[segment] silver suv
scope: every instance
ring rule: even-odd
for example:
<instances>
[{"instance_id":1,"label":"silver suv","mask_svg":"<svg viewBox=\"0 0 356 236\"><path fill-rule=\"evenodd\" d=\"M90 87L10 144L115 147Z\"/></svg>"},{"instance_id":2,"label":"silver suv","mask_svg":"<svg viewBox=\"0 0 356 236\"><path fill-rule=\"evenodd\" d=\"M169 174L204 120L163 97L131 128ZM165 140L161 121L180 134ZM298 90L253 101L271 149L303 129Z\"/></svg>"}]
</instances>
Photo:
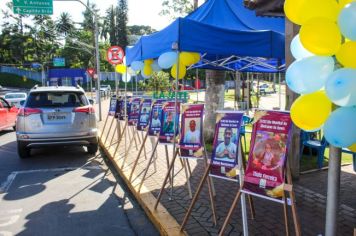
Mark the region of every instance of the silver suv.
<instances>
[{"instance_id":1,"label":"silver suv","mask_svg":"<svg viewBox=\"0 0 356 236\"><path fill-rule=\"evenodd\" d=\"M19 111L16 126L16 132L18 148L18 153L21 158L25 158L30 156L30 152L32 148L38 148L48 146L65 146L74 145L87 147L88 153L93 154L97 152L98 148L97 129L95 113L94 109L87 98L83 89L79 87L64 87L35 87L30 91L27 99L23 106Z\"/></svg>"}]
</instances>

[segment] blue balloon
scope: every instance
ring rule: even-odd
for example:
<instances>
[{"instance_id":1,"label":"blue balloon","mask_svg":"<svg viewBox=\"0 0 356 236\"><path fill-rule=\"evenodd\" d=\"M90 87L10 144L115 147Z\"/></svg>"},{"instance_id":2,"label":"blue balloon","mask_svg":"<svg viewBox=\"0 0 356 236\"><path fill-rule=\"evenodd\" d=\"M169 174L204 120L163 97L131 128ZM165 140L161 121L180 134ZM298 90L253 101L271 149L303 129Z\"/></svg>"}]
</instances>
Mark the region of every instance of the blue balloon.
<instances>
[{"instance_id":1,"label":"blue balloon","mask_svg":"<svg viewBox=\"0 0 356 236\"><path fill-rule=\"evenodd\" d=\"M141 61L133 61L131 64L131 68L135 71L137 72L138 71L142 70L144 66L144 63Z\"/></svg>"},{"instance_id":2,"label":"blue balloon","mask_svg":"<svg viewBox=\"0 0 356 236\"><path fill-rule=\"evenodd\" d=\"M334 68L334 61L332 57L316 56L311 56L294 62L290 65L286 72L286 82L289 88L295 92L301 94L308 94L320 90L324 86L328 76L333 72Z\"/></svg>"},{"instance_id":3,"label":"blue balloon","mask_svg":"<svg viewBox=\"0 0 356 236\"><path fill-rule=\"evenodd\" d=\"M292 54L294 58L298 60L299 59L306 58L304 57L314 56L314 54L310 52L306 49L305 49L301 43L300 38L298 33L293 39L291 43L290 48Z\"/></svg>"},{"instance_id":4,"label":"blue balloon","mask_svg":"<svg viewBox=\"0 0 356 236\"><path fill-rule=\"evenodd\" d=\"M356 41L356 23L355 25L356 19L356 2L352 2L344 7L340 13L338 19L338 24L341 32L345 37L350 39L351 40Z\"/></svg>"},{"instance_id":5,"label":"blue balloon","mask_svg":"<svg viewBox=\"0 0 356 236\"><path fill-rule=\"evenodd\" d=\"M161 68L158 64L158 60L154 60L154 61L151 65L152 70L155 71L161 71Z\"/></svg>"},{"instance_id":6,"label":"blue balloon","mask_svg":"<svg viewBox=\"0 0 356 236\"><path fill-rule=\"evenodd\" d=\"M177 61L177 53L175 52L166 52L159 56L158 60L158 64L161 68L166 69L167 69L173 66Z\"/></svg>"},{"instance_id":7,"label":"blue balloon","mask_svg":"<svg viewBox=\"0 0 356 236\"><path fill-rule=\"evenodd\" d=\"M327 95L331 101L340 106L356 106L356 69L347 68L343 68L333 72L328 78L325 87Z\"/></svg>"},{"instance_id":8,"label":"blue balloon","mask_svg":"<svg viewBox=\"0 0 356 236\"><path fill-rule=\"evenodd\" d=\"M356 114L356 107L342 107L332 112L328 119L325 123L324 128L324 135L327 141L334 146L339 147L348 147L355 143L356 143L356 124L355 120Z\"/></svg>"}]
</instances>

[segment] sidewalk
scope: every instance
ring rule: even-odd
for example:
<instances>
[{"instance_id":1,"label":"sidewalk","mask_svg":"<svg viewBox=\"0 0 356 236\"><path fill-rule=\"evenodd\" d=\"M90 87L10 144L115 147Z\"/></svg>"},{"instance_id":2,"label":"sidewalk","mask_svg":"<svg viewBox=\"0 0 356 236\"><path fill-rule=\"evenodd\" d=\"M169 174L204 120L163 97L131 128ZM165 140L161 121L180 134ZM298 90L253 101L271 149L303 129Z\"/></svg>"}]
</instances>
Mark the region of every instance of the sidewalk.
<instances>
[{"instance_id":1,"label":"sidewalk","mask_svg":"<svg viewBox=\"0 0 356 236\"><path fill-rule=\"evenodd\" d=\"M302 231L302 235L313 235L324 234L326 199L327 170L301 175L300 180L294 182L294 190L296 194L298 212ZM216 196L215 200L216 206L218 225L214 228L209 202L207 184L203 189L190 217L185 229L188 235L217 235L226 216L238 188L237 184L224 180L214 179L214 184L216 191ZM187 180L178 157L173 171L178 174L174 179L174 183L172 200L169 199L170 188L168 184L161 200L161 205L156 212L151 206L143 206L149 216L158 227L166 227L164 232L170 235L177 234L180 225L191 201L187 189ZM130 188L141 204L150 195L149 204L154 204L163 182L164 177L167 172L166 154L164 145L158 145L156 158L150 167L145 181L140 193L136 192L138 188L152 151L151 139L148 138L145 147L147 159L142 151ZM356 175L350 166L342 167L339 217L338 218L338 235L352 235L356 224ZM282 205L254 197L256 216L255 220L249 220L249 235L285 235ZM116 155L113 160L123 178L128 178L140 146L137 142L137 149L133 140L127 136L120 144ZM203 161L190 160L191 174L190 178L193 195L203 174L204 166ZM239 204L224 235L242 235L242 228L241 209ZM112 137L112 142L115 142L117 136L113 126L110 130L107 140L106 137L110 121L106 128L101 142L108 155L113 155L116 145L109 146ZM103 105L103 121L99 124L102 129L106 116L109 100L104 100ZM294 235L291 212L289 207L289 220L290 234ZM125 144L127 149L130 143L133 143L129 151L123 168ZM163 219L153 215L161 212L166 214ZM168 146L170 161L172 158L172 146ZM247 206L248 216L250 210ZM140 132L141 143L142 137Z\"/></svg>"}]
</instances>

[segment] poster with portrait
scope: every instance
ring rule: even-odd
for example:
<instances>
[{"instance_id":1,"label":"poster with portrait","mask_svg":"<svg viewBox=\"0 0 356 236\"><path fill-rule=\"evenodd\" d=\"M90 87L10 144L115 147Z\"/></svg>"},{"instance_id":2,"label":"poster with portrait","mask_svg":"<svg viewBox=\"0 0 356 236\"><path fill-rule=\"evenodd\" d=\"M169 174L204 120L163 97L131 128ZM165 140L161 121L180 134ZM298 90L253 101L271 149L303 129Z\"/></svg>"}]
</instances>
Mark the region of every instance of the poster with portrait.
<instances>
[{"instance_id":1,"label":"poster with portrait","mask_svg":"<svg viewBox=\"0 0 356 236\"><path fill-rule=\"evenodd\" d=\"M179 144L180 151L181 157L192 158L203 158L203 149L202 151L203 143L203 120L204 104L182 104L182 109L181 132L180 131L181 136Z\"/></svg>"},{"instance_id":2,"label":"poster with portrait","mask_svg":"<svg viewBox=\"0 0 356 236\"><path fill-rule=\"evenodd\" d=\"M117 117L119 111L118 107L119 109L118 101L116 97L116 95L112 95L110 99L109 110L108 114L109 116L113 116Z\"/></svg>"},{"instance_id":3,"label":"poster with portrait","mask_svg":"<svg viewBox=\"0 0 356 236\"><path fill-rule=\"evenodd\" d=\"M243 191L249 193L260 195L274 199L281 199L283 195L283 185L285 181L285 169L286 155L288 151L290 133L292 126L290 115L288 112L274 111L256 111L255 116L255 121L252 132L251 140L251 144L247 166L244 179Z\"/></svg>"},{"instance_id":4,"label":"poster with portrait","mask_svg":"<svg viewBox=\"0 0 356 236\"><path fill-rule=\"evenodd\" d=\"M137 97L135 98L131 98L130 101L130 105L128 111L128 125L131 126L135 126L137 124L139 116L139 111L141 100L141 98Z\"/></svg>"},{"instance_id":5,"label":"poster with portrait","mask_svg":"<svg viewBox=\"0 0 356 236\"><path fill-rule=\"evenodd\" d=\"M139 118L137 124L137 130L141 130L140 131L144 130L147 126L149 122L150 115L152 103L152 99L148 98L149 99L143 99L141 100Z\"/></svg>"},{"instance_id":6,"label":"poster with portrait","mask_svg":"<svg viewBox=\"0 0 356 236\"><path fill-rule=\"evenodd\" d=\"M174 134L178 135L179 120L180 112L180 104L178 101L175 107L175 102L171 101L167 101L169 102L165 102L162 106L162 112L161 116L162 126L160 131L159 140L160 143L173 143L174 139Z\"/></svg>"},{"instance_id":7,"label":"poster with portrait","mask_svg":"<svg viewBox=\"0 0 356 236\"><path fill-rule=\"evenodd\" d=\"M238 165L239 137L241 125L242 124L243 112L229 111L218 111L217 114L215 129L213 144L213 150L211 160L211 167L210 176L221 178L234 181L237 181L237 176L231 172L237 173Z\"/></svg>"},{"instance_id":8,"label":"poster with portrait","mask_svg":"<svg viewBox=\"0 0 356 236\"><path fill-rule=\"evenodd\" d=\"M118 100L119 106L119 120L125 120L125 96L120 96ZM131 97L130 96L126 96L126 104L127 110L126 117L130 108L130 103L131 105L130 101Z\"/></svg>"},{"instance_id":9,"label":"poster with portrait","mask_svg":"<svg viewBox=\"0 0 356 236\"><path fill-rule=\"evenodd\" d=\"M163 99L158 99L153 102L150 116L149 120L149 124L148 133L150 136L156 136L160 132L162 121L161 123L162 111L162 107L163 103L167 100Z\"/></svg>"}]
</instances>

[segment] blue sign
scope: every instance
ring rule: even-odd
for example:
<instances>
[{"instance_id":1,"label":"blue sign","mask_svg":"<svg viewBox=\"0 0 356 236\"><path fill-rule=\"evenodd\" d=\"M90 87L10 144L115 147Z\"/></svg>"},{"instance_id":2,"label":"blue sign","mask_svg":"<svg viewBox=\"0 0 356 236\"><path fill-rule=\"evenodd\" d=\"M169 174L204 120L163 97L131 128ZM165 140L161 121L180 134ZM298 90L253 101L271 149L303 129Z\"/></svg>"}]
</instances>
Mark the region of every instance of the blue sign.
<instances>
[{"instance_id":1,"label":"blue sign","mask_svg":"<svg viewBox=\"0 0 356 236\"><path fill-rule=\"evenodd\" d=\"M65 65L65 58L53 58L53 66L56 67L64 67Z\"/></svg>"}]
</instances>

